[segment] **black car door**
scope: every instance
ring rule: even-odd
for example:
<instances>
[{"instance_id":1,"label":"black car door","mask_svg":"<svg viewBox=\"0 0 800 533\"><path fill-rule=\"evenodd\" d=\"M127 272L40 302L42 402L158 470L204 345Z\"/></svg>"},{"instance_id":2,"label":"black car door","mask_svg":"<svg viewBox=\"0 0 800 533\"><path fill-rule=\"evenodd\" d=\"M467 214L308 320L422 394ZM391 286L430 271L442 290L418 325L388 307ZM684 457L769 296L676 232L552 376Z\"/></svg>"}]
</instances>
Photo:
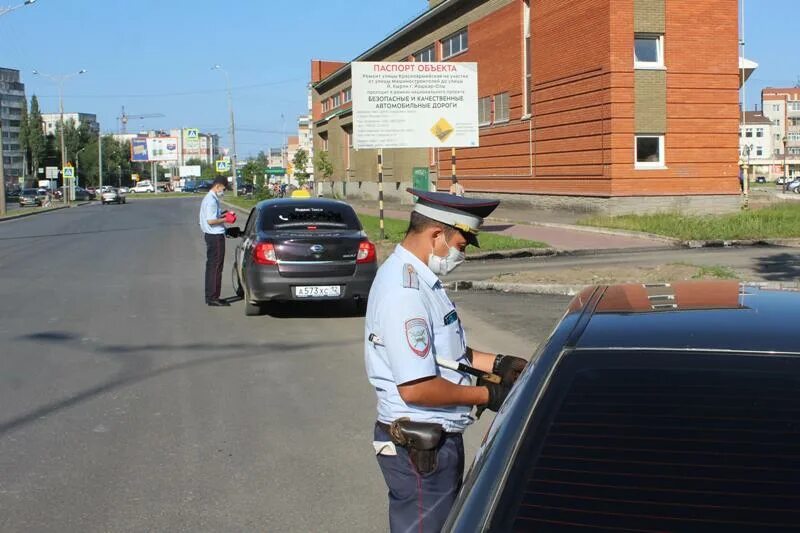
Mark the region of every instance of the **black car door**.
<instances>
[{"instance_id":1,"label":"black car door","mask_svg":"<svg viewBox=\"0 0 800 533\"><path fill-rule=\"evenodd\" d=\"M243 286L246 282L247 257L249 256L255 233L257 214L257 208L252 208L248 217L241 240L237 246L235 258L235 268L238 268L241 282Z\"/></svg>"}]
</instances>

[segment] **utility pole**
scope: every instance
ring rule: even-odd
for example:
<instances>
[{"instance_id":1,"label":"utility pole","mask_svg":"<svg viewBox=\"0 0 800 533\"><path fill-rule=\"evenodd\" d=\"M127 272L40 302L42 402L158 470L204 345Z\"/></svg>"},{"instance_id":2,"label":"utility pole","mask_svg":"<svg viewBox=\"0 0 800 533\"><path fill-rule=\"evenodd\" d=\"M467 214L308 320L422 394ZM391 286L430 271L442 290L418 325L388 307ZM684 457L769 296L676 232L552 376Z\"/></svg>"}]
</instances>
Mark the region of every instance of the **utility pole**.
<instances>
[{"instance_id":1,"label":"utility pole","mask_svg":"<svg viewBox=\"0 0 800 533\"><path fill-rule=\"evenodd\" d=\"M0 216L6 216L6 189L4 173L4 158L2 136L2 117L0 112ZM2 109L1 105L0 109Z\"/></svg>"},{"instance_id":2,"label":"utility pole","mask_svg":"<svg viewBox=\"0 0 800 533\"><path fill-rule=\"evenodd\" d=\"M70 197L66 182L63 178L63 171L66 165L66 159L64 135L64 118L63 95L63 86L65 81L73 77L86 73L87 69L82 69L75 73L68 74L54 75L43 74L36 70L32 71L34 75L41 76L57 84L59 88L59 98L60 120L59 119L60 132L61 169L64 194L64 203L69 206Z\"/></svg>"},{"instance_id":3,"label":"utility pole","mask_svg":"<svg viewBox=\"0 0 800 533\"><path fill-rule=\"evenodd\" d=\"M102 147L102 133L98 130L98 157L99 179L99 188L101 196L101 201L102 199L103 175L103 170Z\"/></svg>"},{"instance_id":4,"label":"utility pole","mask_svg":"<svg viewBox=\"0 0 800 533\"><path fill-rule=\"evenodd\" d=\"M219 70L224 73L226 80L228 103L230 119L230 126L232 150L231 159L233 177L232 196L238 196L237 163L237 155L235 131L235 123L233 106L232 101L232 93L229 75L227 71L217 64L211 70Z\"/></svg>"}]
</instances>

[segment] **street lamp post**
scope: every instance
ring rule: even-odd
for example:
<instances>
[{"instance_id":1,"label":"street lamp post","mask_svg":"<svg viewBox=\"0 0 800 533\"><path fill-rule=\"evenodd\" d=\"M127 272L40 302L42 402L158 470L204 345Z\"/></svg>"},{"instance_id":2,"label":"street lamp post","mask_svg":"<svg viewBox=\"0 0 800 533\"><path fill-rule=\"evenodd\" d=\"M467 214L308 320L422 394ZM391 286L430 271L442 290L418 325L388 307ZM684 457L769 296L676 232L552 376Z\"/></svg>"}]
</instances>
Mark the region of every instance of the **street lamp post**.
<instances>
[{"instance_id":1,"label":"street lamp post","mask_svg":"<svg viewBox=\"0 0 800 533\"><path fill-rule=\"evenodd\" d=\"M4 170L4 161L2 141L3 136L2 131L2 119L1 106L0 108L0 216L5 216L6 212L6 186ZM0 8L0 17L22 7L33 4L36 0L26 0L21 4L10 7L4 7Z\"/></svg>"},{"instance_id":2,"label":"street lamp post","mask_svg":"<svg viewBox=\"0 0 800 533\"><path fill-rule=\"evenodd\" d=\"M75 158L75 181L78 186L80 185L79 180L79 154L83 151L84 151L86 147L83 147L76 151Z\"/></svg>"},{"instance_id":3,"label":"street lamp post","mask_svg":"<svg viewBox=\"0 0 800 533\"><path fill-rule=\"evenodd\" d=\"M63 95L63 86L66 81L71 78L86 73L87 69L81 69L80 71L73 73L56 75L44 74L36 70L32 71L34 75L42 77L58 85L59 91L59 100L60 118L59 120L60 134L61 168L62 172L62 182L63 180L63 170L66 165L66 159L64 135L64 118ZM65 183L63 183L64 189L64 199L65 203L69 204L70 200Z\"/></svg>"},{"instance_id":4,"label":"street lamp post","mask_svg":"<svg viewBox=\"0 0 800 533\"><path fill-rule=\"evenodd\" d=\"M218 70L224 73L226 80L228 103L230 119L230 125L232 149L232 155L231 160L233 175L233 183L232 192L233 196L238 196L237 163L237 155L235 131L235 126L234 113L232 101L232 94L229 73L218 64L212 67L212 70Z\"/></svg>"}]
</instances>

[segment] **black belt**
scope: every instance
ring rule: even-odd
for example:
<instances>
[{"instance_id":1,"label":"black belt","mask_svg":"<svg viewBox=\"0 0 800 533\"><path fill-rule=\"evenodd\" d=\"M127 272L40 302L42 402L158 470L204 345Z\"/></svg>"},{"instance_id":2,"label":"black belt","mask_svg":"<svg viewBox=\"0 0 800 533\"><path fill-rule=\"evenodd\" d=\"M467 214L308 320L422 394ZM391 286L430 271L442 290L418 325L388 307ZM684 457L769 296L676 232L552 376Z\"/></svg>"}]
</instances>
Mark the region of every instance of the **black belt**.
<instances>
[{"instance_id":1,"label":"black belt","mask_svg":"<svg viewBox=\"0 0 800 533\"><path fill-rule=\"evenodd\" d=\"M388 434L392 434L390 432L391 426L381 421L377 420L376 425L383 430ZM445 430L444 435L448 437L453 437L457 435L464 435L460 432L446 432Z\"/></svg>"}]
</instances>

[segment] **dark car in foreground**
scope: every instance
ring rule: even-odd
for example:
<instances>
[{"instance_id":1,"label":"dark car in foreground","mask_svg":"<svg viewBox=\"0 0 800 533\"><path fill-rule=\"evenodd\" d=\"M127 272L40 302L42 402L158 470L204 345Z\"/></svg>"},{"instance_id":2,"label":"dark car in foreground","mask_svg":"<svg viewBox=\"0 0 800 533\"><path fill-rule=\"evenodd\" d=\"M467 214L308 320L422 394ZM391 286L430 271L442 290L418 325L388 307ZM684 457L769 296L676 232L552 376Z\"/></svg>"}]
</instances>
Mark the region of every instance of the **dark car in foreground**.
<instances>
[{"instance_id":1,"label":"dark car in foreground","mask_svg":"<svg viewBox=\"0 0 800 533\"><path fill-rule=\"evenodd\" d=\"M800 292L761 289L731 281L593 287L580 293L517 382L486 435L446 525L444 531L795 531L800 521L800 336L783 321L800 310Z\"/></svg>"},{"instance_id":2,"label":"dark car in foreground","mask_svg":"<svg viewBox=\"0 0 800 533\"><path fill-rule=\"evenodd\" d=\"M349 204L337 200L305 198L301 199L277 199L261 201L251 210L236 250L232 273L235 292L245 300L245 311L248 316L261 314L263 305L272 301L351 301L363 310L377 269L376 247L368 239L356 214Z\"/></svg>"},{"instance_id":3,"label":"dark car in foreground","mask_svg":"<svg viewBox=\"0 0 800 533\"><path fill-rule=\"evenodd\" d=\"M20 207L30 206L34 207L42 205L42 199L38 192L38 190L33 188L26 188L21 190L18 201Z\"/></svg>"}]
</instances>

